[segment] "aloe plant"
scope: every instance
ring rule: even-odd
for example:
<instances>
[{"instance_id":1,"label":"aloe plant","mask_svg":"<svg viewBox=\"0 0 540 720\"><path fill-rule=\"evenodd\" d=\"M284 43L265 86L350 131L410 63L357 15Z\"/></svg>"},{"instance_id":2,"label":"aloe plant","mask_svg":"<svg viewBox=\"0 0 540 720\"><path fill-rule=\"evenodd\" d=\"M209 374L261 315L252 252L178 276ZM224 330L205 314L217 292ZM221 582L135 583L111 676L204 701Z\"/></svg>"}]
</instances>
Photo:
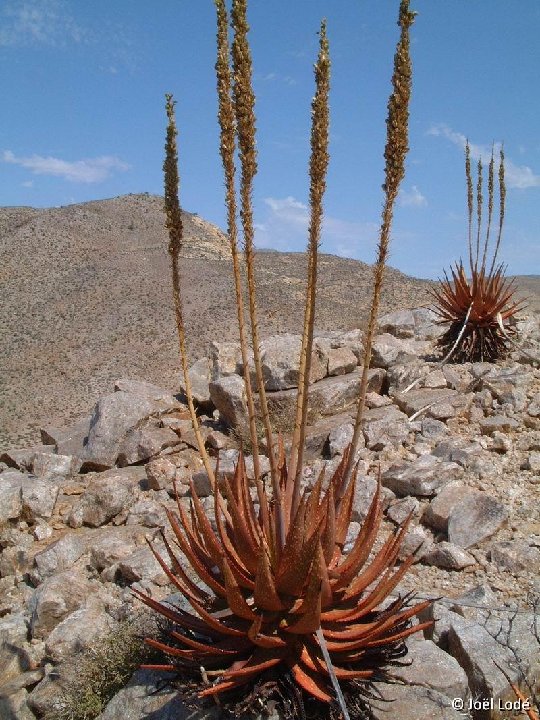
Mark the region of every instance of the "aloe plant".
<instances>
[{"instance_id":1,"label":"aloe plant","mask_svg":"<svg viewBox=\"0 0 540 720\"><path fill-rule=\"evenodd\" d=\"M465 168L467 189L468 225L469 277L462 261L450 269L451 277L445 272L439 287L433 290L432 294L436 302L435 311L448 328L437 343L444 354L444 361L460 362L473 361L493 361L506 356L514 330L508 321L523 308L523 303L514 300L515 286L514 281L506 276L506 265L497 262L504 222L506 190L505 184L504 153L501 147L498 176L499 180L499 218L497 238L488 271L487 266L492 237L491 232L494 198L494 158L492 153L488 169L488 214L481 260L480 260L483 199L483 166L480 159L477 166L476 201L476 245L473 249L473 230L474 196L470 157L470 148L467 140L465 151Z\"/></svg>"},{"instance_id":2,"label":"aloe plant","mask_svg":"<svg viewBox=\"0 0 540 720\"><path fill-rule=\"evenodd\" d=\"M348 704L359 716L368 710L358 697L370 695L371 682L391 680L389 667L406 653L405 638L432 624L411 622L430 602L411 604L411 598L391 595L414 561L413 555L398 565L398 557L410 518L377 548L382 516L380 479L363 526L348 552L344 550L350 526L357 478L354 440L328 481L322 472L312 487L302 487L310 365L317 294L317 264L328 163L330 54L325 21L321 23L312 110L308 271L296 417L289 459L285 458L283 439L274 435L267 409L259 354L253 244L252 188L256 170L254 94L252 88L246 0L232 0L233 43L229 49L227 12L224 0L216 0L218 53L216 67L218 82L220 149L225 175L227 216L252 447L257 455L256 401L248 370L249 355L242 288L242 257L237 236L234 150L238 143L241 174L239 206L243 232L243 254L258 400L270 465L271 487L265 491L257 461L254 468L257 503L252 497L242 453L231 481L212 469L199 433L199 448L213 488L214 504L213 523L207 516L191 482L190 510L178 501L178 513L166 511L177 548L163 534L168 560L153 552L165 573L191 606L191 613L136 592L142 601L170 622L169 641L148 638L149 645L164 652L169 661L149 667L203 675L200 695L223 699L274 695L277 699L294 694L301 709L303 698L335 709L337 700L343 716L349 719ZM401 0L399 14L400 37L396 53L387 127L385 200L364 365L367 373L387 255L394 203L404 170L411 77L409 30L414 18L407 0ZM167 96L166 206L173 274L173 289L184 377L187 367L178 258L182 232L179 213L176 132L173 98ZM365 392L365 377L361 388L355 436L359 433ZM194 426L198 424L188 381L185 385ZM191 575L183 565L186 560L191 566Z\"/></svg>"}]
</instances>

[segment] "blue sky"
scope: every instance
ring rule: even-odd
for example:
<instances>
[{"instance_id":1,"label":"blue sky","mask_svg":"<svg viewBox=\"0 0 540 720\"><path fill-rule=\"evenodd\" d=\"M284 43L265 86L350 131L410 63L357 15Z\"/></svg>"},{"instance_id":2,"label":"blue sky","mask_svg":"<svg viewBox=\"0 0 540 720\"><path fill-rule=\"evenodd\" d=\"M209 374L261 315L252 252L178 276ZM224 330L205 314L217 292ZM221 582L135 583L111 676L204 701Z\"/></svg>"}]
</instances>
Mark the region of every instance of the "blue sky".
<instances>
[{"instance_id":1,"label":"blue sky","mask_svg":"<svg viewBox=\"0 0 540 720\"><path fill-rule=\"evenodd\" d=\"M215 18L212 0L3 0L0 4L0 84L3 103L0 127L0 204L46 207L139 192L162 193L162 161L165 123L164 92L175 93L180 136L181 202L184 208L224 227L223 182L219 159L214 69ZM448 265L466 253L467 220L463 160L463 139L468 136L473 156L488 159L492 142L504 141L507 164L507 217L501 257L513 273L540 273L540 98L538 87L540 60L540 3L533 0L417 0L410 5L419 13L411 34L414 76L407 171L396 210L390 264L417 277L438 277ZM310 112L318 29L322 16L327 18L332 60L331 119L331 156L322 249L327 252L373 262L381 210L386 109L396 40L398 0L251 0L249 10L257 103L259 170L254 189L258 245L283 250L302 250L306 243Z\"/></svg>"}]
</instances>

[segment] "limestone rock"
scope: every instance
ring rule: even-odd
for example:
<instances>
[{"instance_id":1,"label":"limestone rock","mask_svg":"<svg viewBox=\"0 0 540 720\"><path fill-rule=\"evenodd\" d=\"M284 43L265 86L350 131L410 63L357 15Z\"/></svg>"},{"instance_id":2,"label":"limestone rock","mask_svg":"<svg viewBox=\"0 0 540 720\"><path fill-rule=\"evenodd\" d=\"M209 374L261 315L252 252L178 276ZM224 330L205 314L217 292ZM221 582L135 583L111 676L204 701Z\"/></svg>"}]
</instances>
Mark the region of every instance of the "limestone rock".
<instances>
[{"instance_id":1,"label":"limestone rock","mask_svg":"<svg viewBox=\"0 0 540 720\"><path fill-rule=\"evenodd\" d=\"M104 611L95 607L83 607L71 613L58 624L46 638L46 651L49 657L56 663L67 660L78 652L83 651L90 647L94 641L110 632L113 627L112 618Z\"/></svg>"},{"instance_id":2,"label":"limestone rock","mask_svg":"<svg viewBox=\"0 0 540 720\"><path fill-rule=\"evenodd\" d=\"M54 627L67 615L83 606L96 589L96 583L89 580L78 571L71 569L56 574L46 579L34 592L31 598L29 606L31 617L30 625L32 637L37 638L45 638Z\"/></svg>"},{"instance_id":3,"label":"limestone rock","mask_svg":"<svg viewBox=\"0 0 540 720\"><path fill-rule=\"evenodd\" d=\"M8 520L18 518L22 509L22 490L23 482L27 476L19 471L13 470L9 470L0 474L0 526Z\"/></svg>"},{"instance_id":4,"label":"limestone rock","mask_svg":"<svg viewBox=\"0 0 540 720\"><path fill-rule=\"evenodd\" d=\"M284 334L268 337L261 342L261 360L265 389L271 391L284 390L298 386L298 369L301 345L301 335ZM310 379L312 383L326 376L328 367L328 359L315 343L311 359L311 368Z\"/></svg>"},{"instance_id":5,"label":"limestone rock","mask_svg":"<svg viewBox=\"0 0 540 720\"><path fill-rule=\"evenodd\" d=\"M491 560L496 567L517 574L524 571L528 571L536 575L540 575L540 549L531 545L525 541L500 541L493 544L490 551L491 555Z\"/></svg>"},{"instance_id":6,"label":"limestone rock","mask_svg":"<svg viewBox=\"0 0 540 720\"><path fill-rule=\"evenodd\" d=\"M105 470L111 468L115 465L121 446L128 433L153 414L157 414L168 407L168 403L161 401L157 401L125 391L119 391L100 398L93 411L86 444L83 451L83 470Z\"/></svg>"},{"instance_id":7,"label":"limestone rock","mask_svg":"<svg viewBox=\"0 0 540 720\"><path fill-rule=\"evenodd\" d=\"M494 498L484 493L476 492L469 494L453 507L448 520L448 538L450 542L464 549L471 547L494 534L507 521L509 513L504 505Z\"/></svg>"},{"instance_id":8,"label":"limestone rock","mask_svg":"<svg viewBox=\"0 0 540 720\"><path fill-rule=\"evenodd\" d=\"M424 563L448 570L461 570L468 566L476 564L476 560L469 553L447 541L443 541L433 546L430 551L425 554L422 559Z\"/></svg>"},{"instance_id":9,"label":"limestone rock","mask_svg":"<svg viewBox=\"0 0 540 720\"><path fill-rule=\"evenodd\" d=\"M128 509L137 499L141 481L146 480L146 473L144 467L130 467L119 469L114 469L97 474L91 479L85 492L81 495L78 505L74 507L69 519L70 527L79 527L84 524L93 527L98 527L108 522L121 512Z\"/></svg>"},{"instance_id":10,"label":"limestone rock","mask_svg":"<svg viewBox=\"0 0 540 720\"><path fill-rule=\"evenodd\" d=\"M422 522L439 531L447 532L449 518L454 506L458 504L466 495L472 491L467 489L464 483L457 481L446 484L440 491L427 507L422 517Z\"/></svg>"},{"instance_id":11,"label":"limestone rock","mask_svg":"<svg viewBox=\"0 0 540 720\"><path fill-rule=\"evenodd\" d=\"M409 685L421 685L441 693L448 698L460 698L465 701L469 695L467 676L457 661L450 655L442 650L431 640L419 640L408 643L409 654L405 658L413 663L404 667L396 668L395 675Z\"/></svg>"},{"instance_id":12,"label":"limestone rock","mask_svg":"<svg viewBox=\"0 0 540 720\"><path fill-rule=\"evenodd\" d=\"M407 464L397 464L392 466L383 474L382 479L383 484L391 489L400 496L412 495L417 496L431 496L436 494L443 486L459 477L462 471L457 464L444 462L432 455L426 454Z\"/></svg>"},{"instance_id":13,"label":"limestone rock","mask_svg":"<svg viewBox=\"0 0 540 720\"><path fill-rule=\"evenodd\" d=\"M40 552L36 554L34 560L38 575L42 580L64 570L68 570L87 550L87 544L85 538L73 533L68 533L58 540Z\"/></svg>"},{"instance_id":14,"label":"limestone rock","mask_svg":"<svg viewBox=\"0 0 540 720\"><path fill-rule=\"evenodd\" d=\"M127 433L118 450L116 461L119 467L123 467L144 461L159 454L163 450L180 444L180 440L177 434L172 430L168 428L160 428L153 425L145 425L141 427L134 428Z\"/></svg>"},{"instance_id":15,"label":"limestone rock","mask_svg":"<svg viewBox=\"0 0 540 720\"><path fill-rule=\"evenodd\" d=\"M370 450L380 450L388 446L393 447L398 447L407 440L411 431L407 416L403 413L394 405L389 405L367 410L364 415L364 421L362 429L366 445Z\"/></svg>"},{"instance_id":16,"label":"limestone rock","mask_svg":"<svg viewBox=\"0 0 540 720\"><path fill-rule=\"evenodd\" d=\"M210 401L209 385L211 370L209 358L203 357L198 360L190 367L188 372L193 398L198 405L208 405ZM183 394L186 395L186 391L185 384L182 377L180 383L180 387Z\"/></svg>"},{"instance_id":17,"label":"limestone rock","mask_svg":"<svg viewBox=\"0 0 540 720\"><path fill-rule=\"evenodd\" d=\"M387 333L375 336L372 349L372 366L375 367L387 368L393 365L403 364L412 361L428 352L429 348L429 343L422 341L418 341L411 339L401 339Z\"/></svg>"}]
</instances>

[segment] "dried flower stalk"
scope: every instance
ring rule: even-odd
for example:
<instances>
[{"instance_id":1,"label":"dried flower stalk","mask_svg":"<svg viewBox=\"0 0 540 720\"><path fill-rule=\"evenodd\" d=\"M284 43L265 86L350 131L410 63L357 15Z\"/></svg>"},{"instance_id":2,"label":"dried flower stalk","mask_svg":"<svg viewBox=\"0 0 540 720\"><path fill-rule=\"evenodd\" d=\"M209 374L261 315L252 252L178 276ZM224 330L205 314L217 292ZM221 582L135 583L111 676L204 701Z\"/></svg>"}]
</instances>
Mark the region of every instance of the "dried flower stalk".
<instances>
[{"instance_id":1,"label":"dried flower stalk","mask_svg":"<svg viewBox=\"0 0 540 720\"><path fill-rule=\"evenodd\" d=\"M179 254L182 246L183 230L179 198L178 152L176 138L178 133L175 120L174 102L172 94L166 94L166 109L168 120L165 149L164 172L164 193L166 217L166 225L169 235L169 242L168 249L171 261L174 308L178 335L183 376L189 411L199 451L211 483L215 484L215 475L208 456L201 433L193 401L191 382L189 375L182 302L181 295L181 283L179 267Z\"/></svg>"},{"instance_id":2,"label":"dried flower stalk","mask_svg":"<svg viewBox=\"0 0 540 720\"><path fill-rule=\"evenodd\" d=\"M378 247L378 253L374 271L373 293L367 330L364 346L363 367L353 434L346 475L350 477L360 433L365 406L369 366L371 359L372 345L375 332L380 301L380 297L389 248L390 236L394 205L405 169L405 160L408 149L408 124L412 77L412 68L410 56L410 43L409 32L414 20L416 13L410 10L408 0L401 0L398 23L401 32L394 60L394 70L392 79L393 89L388 102L387 137L385 152L385 181L383 188L385 195Z\"/></svg>"},{"instance_id":3,"label":"dried flower stalk","mask_svg":"<svg viewBox=\"0 0 540 720\"><path fill-rule=\"evenodd\" d=\"M308 259L308 276L303 330L300 359L296 416L292 442L289 472L296 480L294 484L294 494L292 505L294 511L298 504L307 418L309 378L310 377L317 285L317 265L323 216L323 199L326 186L326 177L329 161L329 108L330 66L329 45L326 32L326 21L322 20L320 31L320 48L315 69L316 92L312 102L311 151L309 172L310 176L310 213Z\"/></svg>"}]
</instances>

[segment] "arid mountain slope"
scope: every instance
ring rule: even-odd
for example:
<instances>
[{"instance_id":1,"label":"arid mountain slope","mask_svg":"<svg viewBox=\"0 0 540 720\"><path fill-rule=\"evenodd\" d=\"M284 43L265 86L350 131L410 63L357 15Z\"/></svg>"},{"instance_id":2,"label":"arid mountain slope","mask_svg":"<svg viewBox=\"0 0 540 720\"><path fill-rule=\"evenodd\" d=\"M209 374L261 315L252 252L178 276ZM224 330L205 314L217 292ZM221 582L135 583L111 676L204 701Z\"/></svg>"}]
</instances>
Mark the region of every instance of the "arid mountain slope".
<instances>
[{"instance_id":1,"label":"arid mountain slope","mask_svg":"<svg viewBox=\"0 0 540 720\"><path fill-rule=\"evenodd\" d=\"M89 412L99 396L109 391L118 376L144 379L174 389L179 379L178 351L170 289L170 274L161 197L141 194L50 209L0 208L0 274L3 292L0 307L0 447L39 442L38 428L44 424L66 424ZM185 312L192 359L202 356L211 340L236 339L236 314L226 238L219 229L196 216L184 213L185 235L183 262ZM306 256L296 253L258 252L257 258L261 334L300 330ZM362 325L368 308L371 279L371 268L357 261L325 255L320 259L320 289L316 324L319 329L348 329ZM383 311L426 303L428 283L389 269L383 299Z\"/></svg>"}]
</instances>

